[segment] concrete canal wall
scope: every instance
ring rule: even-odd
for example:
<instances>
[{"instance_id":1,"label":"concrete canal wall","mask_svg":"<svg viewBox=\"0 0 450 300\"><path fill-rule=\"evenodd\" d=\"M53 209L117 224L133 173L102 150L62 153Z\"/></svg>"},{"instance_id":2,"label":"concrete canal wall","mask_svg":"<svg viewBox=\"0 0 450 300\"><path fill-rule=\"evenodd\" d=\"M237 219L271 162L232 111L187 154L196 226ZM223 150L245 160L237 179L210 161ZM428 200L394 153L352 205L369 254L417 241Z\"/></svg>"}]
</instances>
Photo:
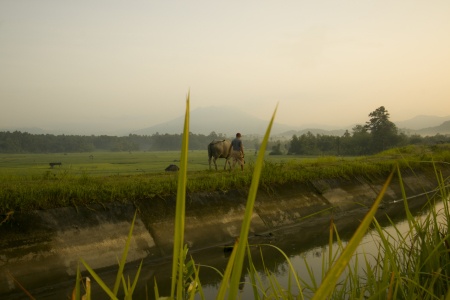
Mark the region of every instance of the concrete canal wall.
<instances>
[{"instance_id":1,"label":"concrete canal wall","mask_svg":"<svg viewBox=\"0 0 450 300\"><path fill-rule=\"evenodd\" d=\"M128 233L136 210L137 215L128 257L128 262L141 260L150 261L170 256L172 251L176 195L163 199L158 197L129 203L109 203L104 205L98 204L87 207L70 207L12 214L0 227L0 296L20 291L6 273L10 273L25 287L30 290L47 285L57 284L74 278L80 256L92 267L100 271L118 266L116 256L121 257ZM293 226L310 227L312 223L329 222L332 211L337 219L360 209L364 214L361 204L368 207L372 204L387 178L387 174L368 178L359 177L348 179L337 178L316 180L300 183L289 183L259 189L253 214L249 236L264 234ZM191 194L186 196L185 242L191 250L195 250L232 243L239 235L247 198L247 191L240 190L222 191ZM433 170L415 172L409 171L402 172L406 194L410 197L432 190L437 187L436 175ZM398 177L395 175L384 198L385 205L402 198ZM318 214L311 218L299 219L334 206L334 208ZM447 177L450 173L450 167L438 166ZM412 206L419 205L413 198L410 202ZM4 220L5 216L0 216L0 222ZM85 270L81 264L80 269Z\"/></svg>"}]
</instances>

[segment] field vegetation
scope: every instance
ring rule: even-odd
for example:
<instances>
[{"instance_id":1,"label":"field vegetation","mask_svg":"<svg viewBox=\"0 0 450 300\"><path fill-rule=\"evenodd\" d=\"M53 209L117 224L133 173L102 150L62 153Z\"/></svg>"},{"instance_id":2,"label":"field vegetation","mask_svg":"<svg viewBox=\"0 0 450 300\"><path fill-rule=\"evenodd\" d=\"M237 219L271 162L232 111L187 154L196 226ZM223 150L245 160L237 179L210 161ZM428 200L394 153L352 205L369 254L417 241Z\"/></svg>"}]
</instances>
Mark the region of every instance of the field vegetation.
<instances>
[{"instance_id":1,"label":"field vegetation","mask_svg":"<svg viewBox=\"0 0 450 300\"><path fill-rule=\"evenodd\" d=\"M148 152L139 151L135 152L109 152L75 153L27 154L0 154L0 173L5 174L5 173L22 175L29 175L36 174L39 176L47 171L57 175L61 172L68 172L73 175L80 174L85 171L91 176L120 175L128 175L159 172L163 172L171 164L179 166L180 155L180 151L158 151ZM209 168L208 159L208 155L206 150L190 150L188 154L188 160L189 162L188 171L199 171ZM265 159L275 163L285 162L290 160L301 161L308 159L316 159L318 155L288 155L284 154L273 156L266 155ZM247 164L254 163L256 159L255 150L251 149L246 149L246 155L245 160ZM61 162L62 166L54 166L54 169L50 169L49 162ZM218 164L219 168L223 169L225 163L225 159L219 159ZM349 160L353 160L355 157L343 157L343 159Z\"/></svg>"},{"instance_id":2,"label":"field vegetation","mask_svg":"<svg viewBox=\"0 0 450 300\"><path fill-rule=\"evenodd\" d=\"M150 172L155 169L162 170L170 164L180 164L175 158L180 152L164 152L146 153L98 153L93 159L81 154L54 154L52 160L65 159L69 161L60 167L56 166L52 170L43 162L48 160L49 155L25 155L17 154L0 156L4 167L0 173L0 215L13 211L23 211L61 207L85 205L115 201L133 201L137 199L150 199L157 196L162 197L175 194L177 189L178 175L172 172ZM396 163L405 169L407 165L417 168L429 168L432 160L437 161L450 162L450 145L436 145L432 146L411 146L389 150L373 156L363 157L348 157L344 158L332 156L325 157L279 156L266 156L259 183L261 187L268 188L273 185L289 182L300 182L314 179L338 177L347 178L359 175L368 177L388 173ZM253 176L254 158L251 154L246 157L247 164L244 172L237 171L233 172L222 170L207 170L207 151L189 151L187 158L191 165L186 188L187 193L236 189L248 189ZM222 158L220 165L225 162ZM36 166L31 163L32 159Z\"/></svg>"}]
</instances>

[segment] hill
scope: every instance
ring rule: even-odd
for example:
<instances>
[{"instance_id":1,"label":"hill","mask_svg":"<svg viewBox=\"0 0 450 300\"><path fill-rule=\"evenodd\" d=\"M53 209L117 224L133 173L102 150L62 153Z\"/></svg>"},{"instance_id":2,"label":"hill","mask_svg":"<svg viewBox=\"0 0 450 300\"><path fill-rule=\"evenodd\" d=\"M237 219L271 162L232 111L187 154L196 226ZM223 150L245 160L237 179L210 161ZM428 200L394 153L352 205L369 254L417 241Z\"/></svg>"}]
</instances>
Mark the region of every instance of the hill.
<instances>
[{"instance_id":1,"label":"hill","mask_svg":"<svg viewBox=\"0 0 450 300\"><path fill-rule=\"evenodd\" d=\"M282 136L291 138L294 134L298 136L300 136L309 132L310 132L315 135L317 134L328 135L341 136L345 133L345 129L327 130L315 128L305 128L307 129L297 130L291 130L280 134L276 134L276 136Z\"/></svg>"},{"instance_id":2,"label":"hill","mask_svg":"<svg viewBox=\"0 0 450 300\"><path fill-rule=\"evenodd\" d=\"M450 120L450 116L440 117L436 116L418 115L413 118L403 121L398 121L394 122L397 126L399 128L403 128L415 130L419 130L431 127L435 127L438 126L444 122Z\"/></svg>"},{"instance_id":3,"label":"hill","mask_svg":"<svg viewBox=\"0 0 450 300\"><path fill-rule=\"evenodd\" d=\"M231 136L238 132L244 135L263 135L268 125L268 121L260 119L238 109L228 106L223 106L219 107L213 106L196 108L190 112L190 131L197 134L203 134L207 135L213 131ZM132 131L131 134L146 135L151 135L157 132L160 134L170 133L168 134L180 134L183 130L184 114L170 121L139 130ZM297 127L287 125L278 123L274 123L272 131L273 134L281 133L290 130L297 130Z\"/></svg>"},{"instance_id":4,"label":"hill","mask_svg":"<svg viewBox=\"0 0 450 300\"><path fill-rule=\"evenodd\" d=\"M415 130L409 133L415 133L424 136L428 135L433 136L439 133L442 134L450 134L450 121L445 121L447 122L443 122L441 125L432 127L424 128L419 130Z\"/></svg>"}]
</instances>

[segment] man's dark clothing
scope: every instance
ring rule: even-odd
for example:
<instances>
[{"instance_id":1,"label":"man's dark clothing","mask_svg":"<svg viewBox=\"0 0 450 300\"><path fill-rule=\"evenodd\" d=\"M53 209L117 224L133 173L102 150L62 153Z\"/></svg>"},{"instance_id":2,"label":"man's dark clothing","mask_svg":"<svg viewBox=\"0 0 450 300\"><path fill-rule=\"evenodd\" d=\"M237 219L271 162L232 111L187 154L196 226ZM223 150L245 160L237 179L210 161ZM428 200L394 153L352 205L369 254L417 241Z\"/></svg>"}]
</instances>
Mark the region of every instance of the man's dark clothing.
<instances>
[{"instance_id":1,"label":"man's dark clothing","mask_svg":"<svg viewBox=\"0 0 450 300\"><path fill-rule=\"evenodd\" d=\"M233 150L236 151L241 151L241 150L240 146L243 145L242 141L238 138L234 138L236 139L233 139L231 143L233 147Z\"/></svg>"}]
</instances>

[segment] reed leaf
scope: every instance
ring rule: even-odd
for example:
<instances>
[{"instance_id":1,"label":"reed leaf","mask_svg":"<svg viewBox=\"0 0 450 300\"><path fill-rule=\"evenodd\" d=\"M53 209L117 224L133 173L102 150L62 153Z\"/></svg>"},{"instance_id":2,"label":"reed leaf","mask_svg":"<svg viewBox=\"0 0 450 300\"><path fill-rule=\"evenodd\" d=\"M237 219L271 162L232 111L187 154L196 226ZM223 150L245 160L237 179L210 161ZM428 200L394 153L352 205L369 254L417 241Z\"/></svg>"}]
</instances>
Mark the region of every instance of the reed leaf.
<instances>
[{"instance_id":1,"label":"reed leaf","mask_svg":"<svg viewBox=\"0 0 450 300\"><path fill-rule=\"evenodd\" d=\"M73 293L72 298L75 300L80 300L81 295L80 290L80 281L81 277L79 268L79 264L77 264L77 269L76 284Z\"/></svg>"},{"instance_id":2,"label":"reed leaf","mask_svg":"<svg viewBox=\"0 0 450 300\"><path fill-rule=\"evenodd\" d=\"M127 240L123 254L121 260L119 267L119 268L113 290L113 295L116 296L120 285L120 283L122 276L124 267L126 262L126 258L128 253L129 247L131 240L132 232L134 227L137 211L136 211L134 216Z\"/></svg>"},{"instance_id":3,"label":"reed leaf","mask_svg":"<svg viewBox=\"0 0 450 300\"><path fill-rule=\"evenodd\" d=\"M371 208L350 240L338 259L335 264L330 270L320 286L316 291L312 299L313 300L322 299L326 299L331 292L334 288L337 281L348 264L360 242L364 236L367 230L372 222L373 218L393 176L395 169L393 169L374 203Z\"/></svg>"},{"instance_id":4,"label":"reed leaf","mask_svg":"<svg viewBox=\"0 0 450 300\"><path fill-rule=\"evenodd\" d=\"M197 281L199 294L202 300L205 300L205 298L202 287L199 277L200 265L198 265L198 270L197 267L196 269L194 264L194 266L194 270L196 278L198 278L198 280Z\"/></svg>"},{"instance_id":5,"label":"reed leaf","mask_svg":"<svg viewBox=\"0 0 450 300\"><path fill-rule=\"evenodd\" d=\"M235 263L235 259L239 243L239 239L237 239L235 243L231 254L225 271L222 280L216 299L219 300L223 300L225 297L229 282L229 278L230 278L233 267Z\"/></svg>"},{"instance_id":6,"label":"reed leaf","mask_svg":"<svg viewBox=\"0 0 450 300\"><path fill-rule=\"evenodd\" d=\"M276 113L278 104L274 112L261 145L259 153L254 167L254 171L248 196L247 204L244 218L241 229L240 238L239 237L240 242L237 249L235 265L231 278L230 284L230 288L227 299L234 300L237 296L239 283L242 271L249 229L255 201L262 169L264 162L265 149L266 149L270 133Z\"/></svg>"},{"instance_id":7,"label":"reed leaf","mask_svg":"<svg viewBox=\"0 0 450 300\"><path fill-rule=\"evenodd\" d=\"M86 277L86 300L91 300L91 281L89 277Z\"/></svg>"},{"instance_id":8,"label":"reed leaf","mask_svg":"<svg viewBox=\"0 0 450 300\"><path fill-rule=\"evenodd\" d=\"M181 261L184 239L185 208L185 196L187 176L187 161L188 149L189 127L189 110L190 92L187 93L186 100L186 109L181 152L180 163L180 167L178 173L177 201L176 205L175 222L174 243L172 271L171 298L174 298L177 279L179 276L179 286L182 278L182 266L183 262ZM183 288L180 285L178 289ZM177 296L180 297L179 291Z\"/></svg>"},{"instance_id":9,"label":"reed leaf","mask_svg":"<svg viewBox=\"0 0 450 300\"><path fill-rule=\"evenodd\" d=\"M255 276L254 267L251 255L250 249L248 243L247 244L247 252L249 263L249 270L248 272L250 276L254 297L255 300L260 300L259 294L257 290L256 284L256 280Z\"/></svg>"},{"instance_id":10,"label":"reed leaf","mask_svg":"<svg viewBox=\"0 0 450 300\"><path fill-rule=\"evenodd\" d=\"M160 298L157 284L156 280L156 276L154 279L155 283L154 287L155 299L159 299Z\"/></svg>"},{"instance_id":11,"label":"reed leaf","mask_svg":"<svg viewBox=\"0 0 450 300\"><path fill-rule=\"evenodd\" d=\"M35 300L35 298L21 285L10 273L6 271L6 273L14 282L21 290L25 292L28 297L33 300Z\"/></svg>"},{"instance_id":12,"label":"reed leaf","mask_svg":"<svg viewBox=\"0 0 450 300\"><path fill-rule=\"evenodd\" d=\"M118 300L118 299L115 294L111 291L101 279L95 272L92 268L90 268L88 264L80 257L80 259L83 264L91 275L107 294L114 300Z\"/></svg>"},{"instance_id":13,"label":"reed leaf","mask_svg":"<svg viewBox=\"0 0 450 300\"><path fill-rule=\"evenodd\" d=\"M134 280L129 293L130 293L130 297L132 296L138 280L142 266L143 262L143 260L141 260L141 263L139 267L138 272L137 272Z\"/></svg>"}]
</instances>

